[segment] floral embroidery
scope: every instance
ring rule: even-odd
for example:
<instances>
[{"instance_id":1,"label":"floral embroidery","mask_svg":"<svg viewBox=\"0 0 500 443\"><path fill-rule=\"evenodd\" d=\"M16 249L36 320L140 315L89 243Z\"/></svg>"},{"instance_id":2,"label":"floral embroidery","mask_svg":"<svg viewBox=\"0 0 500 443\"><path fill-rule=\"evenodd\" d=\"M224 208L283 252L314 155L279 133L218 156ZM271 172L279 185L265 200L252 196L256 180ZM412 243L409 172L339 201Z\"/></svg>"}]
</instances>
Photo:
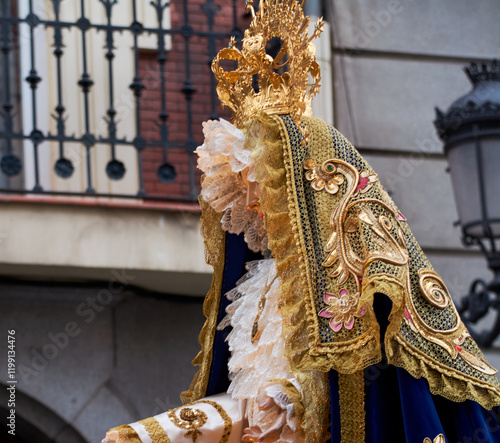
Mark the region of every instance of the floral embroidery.
<instances>
[{"instance_id":1,"label":"floral embroidery","mask_svg":"<svg viewBox=\"0 0 500 443\"><path fill-rule=\"evenodd\" d=\"M372 188L373 184L378 180L378 177L376 173L370 173L370 171L364 169L360 172L359 176L359 180L358 185L355 190L355 193L365 193Z\"/></svg>"},{"instance_id":2,"label":"floral embroidery","mask_svg":"<svg viewBox=\"0 0 500 443\"><path fill-rule=\"evenodd\" d=\"M352 296L346 289L342 289L338 295L325 293L324 297L324 301L328 306L319 313L320 316L326 318L330 318L330 327L337 333L344 325L346 329L352 329L354 323L355 317L360 317L364 315L366 311L365 305L360 308L358 306L360 296L358 292Z\"/></svg>"},{"instance_id":3,"label":"floral embroidery","mask_svg":"<svg viewBox=\"0 0 500 443\"><path fill-rule=\"evenodd\" d=\"M339 172L335 164L335 160L328 160L319 166L313 158L307 158L304 162L304 167L307 171L305 175L307 180L312 181L311 185L316 191L320 191L324 189L331 194L336 194L339 190L339 186L343 184L345 180L343 174Z\"/></svg>"}]
</instances>

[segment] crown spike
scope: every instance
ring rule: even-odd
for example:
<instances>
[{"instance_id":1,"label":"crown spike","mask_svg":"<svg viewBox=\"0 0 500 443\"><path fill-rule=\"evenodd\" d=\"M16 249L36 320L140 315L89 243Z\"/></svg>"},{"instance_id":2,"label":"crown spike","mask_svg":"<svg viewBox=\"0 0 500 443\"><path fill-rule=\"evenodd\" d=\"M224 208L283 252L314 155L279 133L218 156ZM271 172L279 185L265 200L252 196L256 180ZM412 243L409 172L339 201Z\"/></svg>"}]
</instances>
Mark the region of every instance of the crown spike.
<instances>
[{"instance_id":1,"label":"crown spike","mask_svg":"<svg viewBox=\"0 0 500 443\"><path fill-rule=\"evenodd\" d=\"M253 5L253 0L245 0L245 9L247 13L251 13L253 19L255 16L255 11Z\"/></svg>"}]
</instances>

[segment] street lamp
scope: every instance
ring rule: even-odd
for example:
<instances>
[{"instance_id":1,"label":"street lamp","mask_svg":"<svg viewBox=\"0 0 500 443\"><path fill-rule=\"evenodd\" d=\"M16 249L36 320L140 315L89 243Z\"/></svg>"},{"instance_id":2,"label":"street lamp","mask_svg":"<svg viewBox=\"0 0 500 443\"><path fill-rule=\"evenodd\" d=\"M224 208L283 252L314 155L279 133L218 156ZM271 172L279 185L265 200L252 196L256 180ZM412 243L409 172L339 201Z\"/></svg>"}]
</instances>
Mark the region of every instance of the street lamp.
<instances>
[{"instance_id":1,"label":"street lamp","mask_svg":"<svg viewBox=\"0 0 500 443\"><path fill-rule=\"evenodd\" d=\"M480 344L488 348L500 333L500 249L499 245L500 233L500 64L495 60L490 63L479 65L472 63L464 69L473 86L471 91L454 102L446 112L436 109L436 119L434 123L440 137L444 143L444 151L448 162L462 233L462 240L465 245L479 245L494 275L493 281L487 284L481 280L474 281L469 295L464 298L459 309L462 318L466 324L475 323L487 314L490 308L496 309L496 321L492 328L479 334L471 332Z\"/></svg>"}]
</instances>

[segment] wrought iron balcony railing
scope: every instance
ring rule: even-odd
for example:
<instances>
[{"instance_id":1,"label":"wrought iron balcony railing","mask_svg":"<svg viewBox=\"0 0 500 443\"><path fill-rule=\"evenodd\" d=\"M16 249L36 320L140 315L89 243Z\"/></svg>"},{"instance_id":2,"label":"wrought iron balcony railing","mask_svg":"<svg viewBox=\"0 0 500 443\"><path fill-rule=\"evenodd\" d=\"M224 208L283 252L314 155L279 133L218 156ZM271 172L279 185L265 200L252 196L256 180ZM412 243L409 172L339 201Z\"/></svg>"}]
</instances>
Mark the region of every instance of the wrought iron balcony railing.
<instances>
[{"instance_id":1,"label":"wrought iron balcony railing","mask_svg":"<svg viewBox=\"0 0 500 443\"><path fill-rule=\"evenodd\" d=\"M194 200L199 192L193 151L201 141L201 121L219 116L214 82L209 65L218 48L232 36L242 37L238 21L245 19L242 2L207 0L152 0L53 0L43 3L46 10L36 10L43 2L1 0L0 19L1 54L0 59L0 107L0 193L43 194L164 199L169 200ZM154 16L155 26L142 21L139 16L146 9L150 17ZM141 39L154 39L153 47L141 48ZM118 52L124 41L129 55L120 59ZM122 189L111 184L128 181ZM129 23L118 23L125 17L130 17ZM126 115L119 109L126 102ZM119 91L119 83L129 86ZM145 81L148 74L154 81Z\"/></svg>"}]
</instances>

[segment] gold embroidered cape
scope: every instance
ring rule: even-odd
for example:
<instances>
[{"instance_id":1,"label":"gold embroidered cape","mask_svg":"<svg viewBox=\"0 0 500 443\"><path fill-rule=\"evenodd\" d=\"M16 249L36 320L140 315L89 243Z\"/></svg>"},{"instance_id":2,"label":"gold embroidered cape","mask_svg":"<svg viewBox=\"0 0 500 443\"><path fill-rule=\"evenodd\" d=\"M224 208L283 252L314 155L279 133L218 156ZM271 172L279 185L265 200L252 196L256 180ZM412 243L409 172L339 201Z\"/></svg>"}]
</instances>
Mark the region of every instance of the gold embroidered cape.
<instances>
[{"instance_id":1,"label":"gold embroidered cape","mask_svg":"<svg viewBox=\"0 0 500 443\"><path fill-rule=\"evenodd\" d=\"M287 357L294 372L304 374L311 370L326 372L332 369L342 374L353 374L381 360L381 338L372 305L375 292L387 295L393 303L389 326L384 340L389 363L405 369L415 378L426 377L431 392L457 402L472 400L489 409L500 403L500 391L495 369L491 367L461 321L445 284L434 270L410 231L406 220L379 182L376 174L350 143L334 128L315 118L303 118L309 134L307 145L300 144L302 135L289 116L271 117L263 115L246 124L247 144L255 160L257 179L260 185L270 248L275 258L282 283L282 310ZM204 206L203 221L208 260L214 267L213 283L204 305L207 321L200 335L202 350L194 362L201 367L189 391L184 394L185 403L203 397L208 380L224 262L224 234L220 227L220 216Z\"/></svg>"}]
</instances>

